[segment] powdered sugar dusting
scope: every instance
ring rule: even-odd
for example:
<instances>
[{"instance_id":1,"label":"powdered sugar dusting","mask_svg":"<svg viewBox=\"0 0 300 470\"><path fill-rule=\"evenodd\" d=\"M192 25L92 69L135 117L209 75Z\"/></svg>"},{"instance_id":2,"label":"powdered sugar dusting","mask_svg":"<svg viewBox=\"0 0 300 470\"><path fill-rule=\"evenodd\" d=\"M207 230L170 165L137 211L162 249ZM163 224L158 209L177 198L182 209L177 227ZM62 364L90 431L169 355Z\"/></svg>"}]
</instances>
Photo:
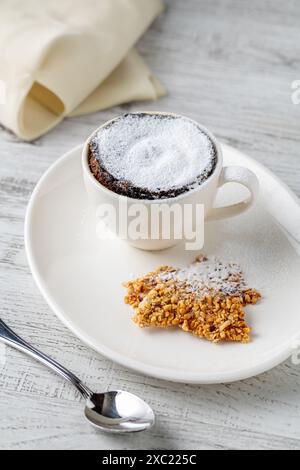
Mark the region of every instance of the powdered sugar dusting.
<instances>
[{"instance_id":1,"label":"powdered sugar dusting","mask_svg":"<svg viewBox=\"0 0 300 470\"><path fill-rule=\"evenodd\" d=\"M175 188L187 186L191 189L209 177L215 166L216 151L211 140L197 125L187 118L153 115L128 114L114 121L111 125L101 129L95 137L94 142L98 148L99 163L115 178L121 181L126 181L137 188L144 188L150 191L168 191Z\"/></svg>"},{"instance_id":2,"label":"powdered sugar dusting","mask_svg":"<svg viewBox=\"0 0 300 470\"><path fill-rule=\"evenodd\" d=\"M214 257L209 258L201 257L194 263L189 266L169 272L162 273L158 277L163 281L174 280L180 284L184 284L186 288L202 296L213 294L221 293L225 295L236 295L240 294L248 289L240 266L234 263L226 263Z\"/></svg>"}]
</instances>

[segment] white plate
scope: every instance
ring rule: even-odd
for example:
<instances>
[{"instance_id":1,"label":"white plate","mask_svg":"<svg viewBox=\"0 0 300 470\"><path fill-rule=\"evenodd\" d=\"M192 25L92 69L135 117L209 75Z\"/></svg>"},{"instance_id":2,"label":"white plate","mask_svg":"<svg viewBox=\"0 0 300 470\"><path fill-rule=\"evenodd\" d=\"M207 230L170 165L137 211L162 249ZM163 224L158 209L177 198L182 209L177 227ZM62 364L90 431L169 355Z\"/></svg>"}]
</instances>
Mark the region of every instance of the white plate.
<instances>
[{"instance_id":1,"label":"white plate","mask_svg":"<svg viewBox=\"0 0 300 470\"><path fill-rule=\"evenodd\" d=\"M25 241L29 263L34 277L45 299L56 314L67 327L85 343L103 355L127 367L148 375L168 380L190 383L216 383L236 381L261 373L279 364L290 356L300 337L299 287L300 273L300 208L299 201L288 188L266 169L250 158L231 148L224 146L225 164L243 164L257 173L261 184L261 195L258 204L246 214L230 220L207 224L205 253L218 255L224 259L239 262L244 269L251 286L260 289L264 297L258 305L247 308L249 322L253 329L253 340L249 345L235 344L215 345L178 330L164 330L138 329L131 320L131 309L122 303L125 292L121 283L137 275L143 274L162 264L180 265L188 263L197 254L185 251L182 246L163 252L143 252L130 247L120 240L101 241L96 237L94 215L88 204L81 175L81 148L74 149L55 163L44 176L33 193L27 213ZM229 184L220 196L222 200L237 199L240 188Z\"/></svg>"}]
</instances>

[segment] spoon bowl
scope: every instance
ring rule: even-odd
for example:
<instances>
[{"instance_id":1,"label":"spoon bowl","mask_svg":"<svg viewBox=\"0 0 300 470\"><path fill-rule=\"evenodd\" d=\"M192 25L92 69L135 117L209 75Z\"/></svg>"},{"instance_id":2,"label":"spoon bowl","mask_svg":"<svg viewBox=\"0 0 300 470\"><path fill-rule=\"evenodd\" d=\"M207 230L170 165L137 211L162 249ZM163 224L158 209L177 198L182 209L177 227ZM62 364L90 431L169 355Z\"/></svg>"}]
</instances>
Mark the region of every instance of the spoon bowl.
<instances>
[{"instance_id":1,"label":"spoon bowl","mask_svg":"<svg viewBox=\"0 0 300 470\"><path fill-rule=\"evenodd\" d=\"M85 409L85 416L92 425L105 432L116 433L138 432L147 430L151 428L155 421L154 414L150 406L138 397L126 391L113 391L100 394L93 394L87 401Z\"/></svg>"}]
</instances>

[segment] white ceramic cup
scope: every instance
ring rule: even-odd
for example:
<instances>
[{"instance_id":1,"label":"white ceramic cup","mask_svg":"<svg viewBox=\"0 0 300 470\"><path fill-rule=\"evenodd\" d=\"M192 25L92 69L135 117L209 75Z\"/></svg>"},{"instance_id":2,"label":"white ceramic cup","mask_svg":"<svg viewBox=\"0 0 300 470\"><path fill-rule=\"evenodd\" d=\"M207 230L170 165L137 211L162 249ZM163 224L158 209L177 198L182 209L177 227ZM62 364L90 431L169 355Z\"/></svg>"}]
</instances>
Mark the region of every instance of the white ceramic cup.
<instances>
[{"instance_id":1,"label":"white ceramic cup","mask_svg":"<svg viewBox=\"0 0 300 470\"><path fill-rule=\"evenodd\" d=\"M97 209L102 205L108 205L112 206L117 214L120 209L120 201L126 202L127 209L138 204L143 204L149 213L149 220L151 220L150 214L152 206L156 204L165 204L170 207L175 204L182 206L189 204L195 205L202 204L204 208L204 214L205 220L214 220L226 218L238 215L247 210L252 206L259 193L259 183L255 174L245 167L239 166L233 166L223 167L223 160L222 151L220 145L214 136L205 128L192 120L190 121L198 126L199 130L205 133L212 140L217 152L217 164L211 176L201 184L195 188L174 198L154 200L139 200L122 196L110 190L99 183L92 173L89 164L89 143L93 138L101 129L114 122L115 118L99 127L87 140L83 149L82 162L84 181L86 189L92 204ZM129 236L123 237L127 242L136 247L145 250L160 250L168 248L177 244L181 241L173 235L180 232L180 227L176 227L176 223L183 223L175 218L172 223L171 232L171 236L165 239L161 233L155 239L151 237L151 226L147 238L139 239L133 238ZM214 203L219 188L225 184L234 182L240 184L249 190L249 197L242 202L227 206L215 208ZM167 115L175 117L184 117L179 115L171 113L153 112L143 112L134 114L163 115ZM115 231L115 221L107 219L110 230Z\"/></svg>"}]
</instances>

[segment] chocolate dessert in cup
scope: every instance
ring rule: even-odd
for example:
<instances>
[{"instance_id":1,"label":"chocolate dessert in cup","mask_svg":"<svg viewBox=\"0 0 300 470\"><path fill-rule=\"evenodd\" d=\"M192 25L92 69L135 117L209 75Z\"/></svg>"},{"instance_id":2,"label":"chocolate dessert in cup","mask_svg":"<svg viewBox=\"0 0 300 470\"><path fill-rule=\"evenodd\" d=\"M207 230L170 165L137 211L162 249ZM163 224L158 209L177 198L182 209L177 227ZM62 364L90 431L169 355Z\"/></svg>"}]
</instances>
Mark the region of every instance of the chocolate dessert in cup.
<instances>
[{"instance_id":1,"label":"chocolate dessert in cup","mask_svg":"<svg viewBox=\"0 0 300 470\"><path fill-rule=\"evenodd\" d=\"M164 220L161 227L153 227L157 222L157 218L153 218L153 206L160 204L171 211L175 204L182 209L187 205L203 205L205 220L213 220L238 215L251 207L258 195L259 183L254 173L244 167L223 167L222 149L214 136L205 128L193 120L176 114L156 112L138 112L118 117L104 124L89 137L83 148L82 162L85 186L92 204L98 209L102 206L112 207L117 215L126 204L128 220L138 205L142 205L149 221L146 236L139 238L135 235L122 233L122 238L135 247L147 250L159 250L171 247L179 243L178 233L183 233L182 227L183 221L182 217L172 217L167 223L172 223L166 239L163 227ZM242 202L225 207L214 208L214 203L219 187L231 182L239 183L249 189L249 197ZM107 217L106 221L111 231L116 233L116 219Z\"/></svg>"}]
</instances>

